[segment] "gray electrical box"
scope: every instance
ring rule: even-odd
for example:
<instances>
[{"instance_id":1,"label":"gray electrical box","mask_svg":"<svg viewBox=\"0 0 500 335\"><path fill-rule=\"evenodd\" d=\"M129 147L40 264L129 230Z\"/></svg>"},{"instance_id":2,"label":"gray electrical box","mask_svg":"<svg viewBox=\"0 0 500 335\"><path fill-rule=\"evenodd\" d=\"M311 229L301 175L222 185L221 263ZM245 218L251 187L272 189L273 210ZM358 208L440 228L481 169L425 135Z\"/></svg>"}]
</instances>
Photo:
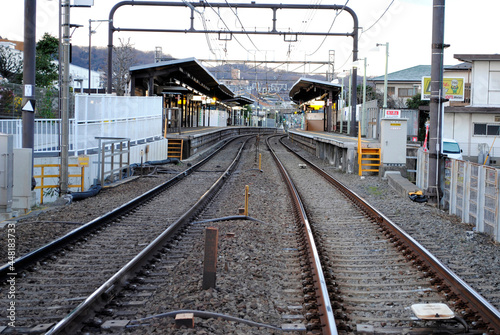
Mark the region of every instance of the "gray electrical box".
<instances>
[{"instance_id":1,"label":"gray electrical box","mask_svg":"<svg viewBox=\"0 0 500 335\"><path fill-rule=\"evenodd\" d=\"M406 165L406 155L407 133L407 119L393 118L385 118L381 120L381 131L380 135L381 145L381 162L383 170L394 170L404 172Z\"/></svg>"},{"instance_id":2,"label":"gray electrical box","mask_svg":"<svg viewBox=\"0 0 500 335\"><path fill-rule=\"evenodd\" d=\"M27 213L36 203L36 192L31 190L32 178L32 165L33 167L32 154L33 150L30 148L21 148L17 149L14 149L14 168L13 179L14 177L13 202L12 207L13 211L18 211L22 213Z\"/></svg>"},{"instance_id":3,"label":"gray electrical box","mask_svg":"<svg viewBox=\"0 0 500 335\"><path fill-rule=\"evenodd\" d=\"M0 213L10 213L12 206L13 180L13 135L1 134L0 132Z\"/></svg>"}]
</instances>

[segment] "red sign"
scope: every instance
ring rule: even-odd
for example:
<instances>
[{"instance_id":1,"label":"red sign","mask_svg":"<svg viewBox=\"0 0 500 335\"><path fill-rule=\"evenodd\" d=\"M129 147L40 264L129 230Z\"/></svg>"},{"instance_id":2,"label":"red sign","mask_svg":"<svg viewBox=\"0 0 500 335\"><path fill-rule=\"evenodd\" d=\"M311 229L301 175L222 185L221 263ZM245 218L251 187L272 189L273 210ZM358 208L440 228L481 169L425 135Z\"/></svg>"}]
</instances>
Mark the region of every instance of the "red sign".
<instances>
[{"instance_id":1,"label":"red sign","mask_svg":"<svg viewBox=\"0 0 500 335\"><path fill-rule=\"evenodd\" d=\"M400 118L401 116L401 110L385 110L385 117L388 118Z\"/></svg>"}]
</instances>

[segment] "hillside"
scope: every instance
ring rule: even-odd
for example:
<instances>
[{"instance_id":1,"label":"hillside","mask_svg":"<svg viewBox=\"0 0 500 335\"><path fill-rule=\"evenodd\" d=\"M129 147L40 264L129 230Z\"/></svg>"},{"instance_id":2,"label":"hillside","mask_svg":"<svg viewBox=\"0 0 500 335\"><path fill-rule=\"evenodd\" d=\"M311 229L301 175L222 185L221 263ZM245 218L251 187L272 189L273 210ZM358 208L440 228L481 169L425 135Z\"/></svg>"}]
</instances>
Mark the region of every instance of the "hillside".
<instances>
[{"instance_id":1,"label":"hillside","mask_svg":"<svg viewBox=\"0 0 500 335\"><path fill-rule=\"evenodd\" d=\"M262 64L257 66L253 63L243 64L225 64L211 67L204 65L220 82L222 82L237 95L249 96L265 105L267 100L270 100L269 105L273 106L280 103L277 101L289 101L288 93L292 86L299 78L304 76L304 73L290 72L279 69L275 70ZM107 64L107 48L103 47L95 47L92 50L91 69L98 71L105 71ZM72 63L81 67L88 68L88 47L77 46L73 46L72 51ZM155 51L144 52L140 50L134 49L135 55L135 61L133 65L153 64L155 60ZM321 80L325 80L324 76L318 75L311 75L306 77ZM172 59L171 55L166 55L161 59Z\"/></svg>"},{"instance_id":2,"label":"hillside","mask_svg":"<svg viewBox=\"0 0 500 335\"><path fill-rule=\"evenodd\" d=\"M92 47L91 66L92 70L99 71L103 71L107 66L107 53L108 51L106 47ZM88 47L76 46L72 46L72 64L86 68L88 68ZM139 65L146 64L154 62L154 51L145 52L140 50L134 49L136 62L134 65Z\"/></svg>"}]
</instances>

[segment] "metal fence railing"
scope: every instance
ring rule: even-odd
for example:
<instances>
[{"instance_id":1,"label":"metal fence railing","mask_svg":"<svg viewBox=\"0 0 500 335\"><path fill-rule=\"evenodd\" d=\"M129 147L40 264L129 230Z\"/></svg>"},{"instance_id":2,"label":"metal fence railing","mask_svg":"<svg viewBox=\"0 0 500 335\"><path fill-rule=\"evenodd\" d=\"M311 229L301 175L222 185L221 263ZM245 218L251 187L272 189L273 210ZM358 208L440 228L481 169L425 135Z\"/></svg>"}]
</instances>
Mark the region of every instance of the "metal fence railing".
<instances>
[{"instance_id":1,"label":"metal fence railing","mask_svg":"<svg viewBox=\"0 0 500 335\"><path fill-rule=\"evenodd\" d=\"M444 171L444 183L442 204L449 212L461 218L462 222L475 225L477 231L488 234L496 241L500 241L500 169L467 161L451 159L446 159ZM424 189L428 188L428 160L429 153L420 149L418 153L417 187Z\"/></svg>"}]
</instances>

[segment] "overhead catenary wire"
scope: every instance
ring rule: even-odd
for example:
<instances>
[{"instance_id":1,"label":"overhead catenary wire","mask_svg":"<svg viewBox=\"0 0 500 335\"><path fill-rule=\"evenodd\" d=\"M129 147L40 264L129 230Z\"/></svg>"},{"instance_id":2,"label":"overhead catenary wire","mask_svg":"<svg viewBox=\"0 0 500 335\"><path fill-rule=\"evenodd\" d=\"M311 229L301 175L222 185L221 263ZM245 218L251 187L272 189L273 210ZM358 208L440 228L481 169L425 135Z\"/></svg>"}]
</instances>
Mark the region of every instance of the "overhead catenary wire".
<instances>
[{"instance_id":1,"label":"overhead catenary wire","mask_svg":"<svg viewBox=\"0 0 500 335\"><path fill-rule=\"evenodd\" d=\"M210 3L210 2L205 0L205 3L209 5L209 6L219 18L220 20L229 31L231 30L226 23L219 13L216 11ZM235 41L247 52L250 53L250 51L240 42L236 36L234 36Z\"/></svg>"},{"instance_id":2,"label":"overhead catenary wire","mask_svg":"<svg viewBox=\"0 0 500 335\"><path fill-rule=\"evenodd\" d=\"M304 18L301 23L301 28L300 26L299 32L303 33L307 31L313 20L318 10L317 9L319 5L321 5L322 1L318 0L313 4L311 9L307 11ZM296 49L300 49L301 46L305 37L301 36L300 37L297 44ZM291 49L289 47L289 52L288 50L287 54L290 59L291 52Z\"/></svg>"},{"instance_id":3,"label":"overhead catenary wire","mask_svg":"<svg viewBox=\"0 0 500 335\"><path fill-rule=\"evenodd\" d=\"M340 11L337 11L337 12L332 22L328 31L328 33L330 33L333 26L336 21L337 17L342 13L345 7L346 7L350 0L347 0ZM307 54L307 56L311 56L318 52L319 50L323 45L326 40L327 36L325 35L322 41L316 50L310 54Z\"/></svg>"},{"instance_id":4,"label":"overhead catenary wire","mask_svg":"<svg viewBox=\"0 0 500 335\"><path fill-rule=\"evenodd\" d=\"M385 10L375 22L368 28L363 30L360 35L359 37L361 38L362 34L368 31L376 25L382 18L387 12L393 4L394 2L394 0L391 1L391 2Z\"/></svg>"},{"instance_id":5,"label":"overhead catenary wire","mask_svg":"<svg viewBox=\"0 0 500 335\"><path fill-rule=\"evenodd\" d=\"M201 22L203 26L205 31L209 29L207 29L206 19L204 14L204 10L203 12L195 8L192 4L185 0L182 0L184 4L199 15L201 19ZM210 37L208 33L205 33L205 37L210 51L213 55L217 57L216 53L213 48L211 44Z\"/></svg>"},{"instance_id":6,"label":"overhead catenary wire","mask_svg":"<svg viewBox=\"0 0 500 335\"><path fill-rule=\"evenodd\" d=\"M245 33L247 37L255 48L256 48L257 51L259 51L259 49L253 41L250 36L246 31L243 24L240 19L238 15L237 11L234 11L230 4L227 0L224 1L228 4L228 5L230 9L233 13L240 24L241 26L241 28Z\"/></svg>"},{"instance_id":7,"label":"overhead catenary wire","mask_svg":"<svg viewBox=\"0 0 500 335\"><path fill-rule=\"evenodd\" d=\"M384 11L379 17L371 26L366 29L363 29L360 34L359 37L360 40L364 32L366 32L373 28L383 17L388 11L393 4L394 2L394 0L392 0L385 10ZM340 69L344 67L350 60L353 53L351 51L346 60L339 68Z\"/></svg>"}]
</instances>

